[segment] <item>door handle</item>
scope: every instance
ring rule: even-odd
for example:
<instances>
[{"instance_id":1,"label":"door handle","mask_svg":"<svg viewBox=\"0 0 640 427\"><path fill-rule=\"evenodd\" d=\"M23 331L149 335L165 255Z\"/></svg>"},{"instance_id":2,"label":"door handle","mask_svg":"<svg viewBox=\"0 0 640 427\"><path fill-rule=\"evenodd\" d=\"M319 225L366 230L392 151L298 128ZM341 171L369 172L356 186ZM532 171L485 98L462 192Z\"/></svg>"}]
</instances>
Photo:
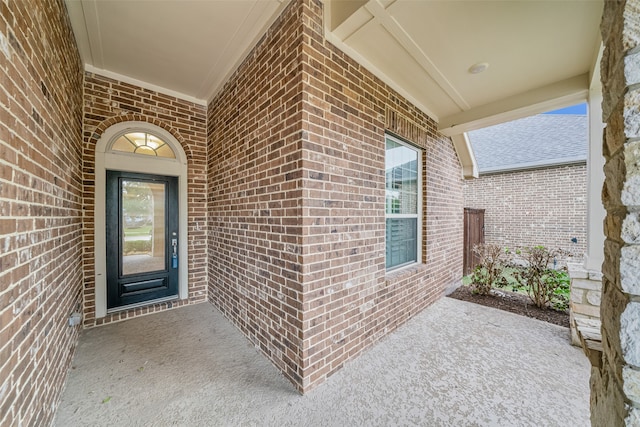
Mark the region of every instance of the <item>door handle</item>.
<instances>
[{"instance_id":1,"label":"door handle","mask_svg":"<svg viewBox=\"0 0 640 427\"><path fill-rule=\"evenodd\" d=\"M173 238L171 242L172 247L173 251L172 256L172 268L178 268L178 260L177 247L178 243L177 238Z\"/></svg>"}]
</instances>

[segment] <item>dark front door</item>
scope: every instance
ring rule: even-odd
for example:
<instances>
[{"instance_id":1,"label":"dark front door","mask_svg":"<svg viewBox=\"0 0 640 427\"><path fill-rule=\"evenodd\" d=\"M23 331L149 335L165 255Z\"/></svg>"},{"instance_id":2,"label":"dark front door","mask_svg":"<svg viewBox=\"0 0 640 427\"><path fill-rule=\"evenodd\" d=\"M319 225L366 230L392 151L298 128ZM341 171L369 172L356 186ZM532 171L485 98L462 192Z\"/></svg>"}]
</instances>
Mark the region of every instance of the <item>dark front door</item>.
<instances>
[{"instance_id":1,"label":"dark front door","mask_svg":"<svg viewBox=\"0 0 640 427\"><path fill-rule=\"evenodd\" d=\"M178 183L176 177L161 176L115 171L107 171L106 188L106 232L107 308L111 309L178 295Z\"/></svg>"}]
</instances>

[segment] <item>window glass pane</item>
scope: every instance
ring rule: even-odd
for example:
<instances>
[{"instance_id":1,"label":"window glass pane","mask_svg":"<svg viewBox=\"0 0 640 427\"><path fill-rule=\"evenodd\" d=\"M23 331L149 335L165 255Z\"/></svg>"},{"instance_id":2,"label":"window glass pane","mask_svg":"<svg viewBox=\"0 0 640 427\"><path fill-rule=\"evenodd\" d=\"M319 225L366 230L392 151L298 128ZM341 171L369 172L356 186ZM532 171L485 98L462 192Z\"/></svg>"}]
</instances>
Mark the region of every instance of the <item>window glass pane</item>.
<instances>
[{"instance_id":1,"label":"window glass pane","mask_svg":"<svg viewBox=\"0 0 640 427\"><path fill-rule=\"evenodd\" d=\"M122 274L126 275L157 271L166 269L165 260L165 197L166 191L164 183L154 183L132 180L123 180L121 188L122 241Z\"/></svg>"},{"instance_id":2,"label":"window glass pane","mask_svg":"<svg viewBox=\"0 0 640 427\"><path fill-rule=\"evenodd\" d=\"M135 150L135 153L139 154L143 154L147 155L154 156L156 155L155 150L154 151L151 147L145 146L144 145L139 147Z\"/></svg>"},{"instance_id":3,"label":"window glass pane","mask_svg":"<svg viewBox=\"0 0 640 427\"><path fill-rule=\"evenodd\" d=\"M386 218L386 269L413 262L417 262L417 218Z\"/></svg>"},{"instance_id":4,"label":"window glass pane","mask_svg":"<svg viewBox=\"0 0 640 427\"><path fill-rule=\"evenodd\" d=\"M119 138L113 143L112 148L113 151L132 152L130 153L134 152L135 148L136 148L128 139L123 136Z\"/></svg>"},{"instance_id":5,"label":"window glass pane","mask_svg":"<svg viewBox=\"0 0 640 427\"><path fill-rule=\"evenodd\" d=\"M387 138L386 147L386 214L417 214L418 206L418 152L410 148L400 144Z\"/></svg>"},{"instance_id":6,"label":"window glass pane","mask_svg":"<svg viewBox=\"0 0 640 427\"><path fill-rule=\"evenodd\" d=\"M166 144L163 144L165 145L161 145L157 150L156 148L156 154L160 157L171 158L175 158L175 156L171 148Z\"/></svg>"},{"instance_id":7,"label":"window glass pane","mask_svg":"<svg viewBox=\"0 0 640 427\"><path fill-rule=\"evenodd\" d=\"M152 135L148 134L146 144L154 150L163 145L164 145L164 142L158 138Z\"/></svg>"},{"instance_id":8,"label":"window glass pane","mask_svg":"<svg viewBox=\"0 0 640 427\"><path fill-rule=\"evenodd\" d=\"M413 263L419 262L420 253L419 246L420 242L419 229L420 214L419 210L420 198L420 151L389 137L386 139L385 168L386 183L385 192L386 231L386 268L390 269Z\"/></svg>"},{"instance_id":9,"label":"window glass pane","mask_svg":"<svg viewBox=\"0 0 640 427\"><path fill-rule=\"evenodd\" d=\"M134 133L129 133L125 135L127 138L136 143L136 145L143 145L146 138L146 133L142 132L132 132Z\"/></svg>"},{"instance_id":10,"label":"window glass pane","mask_svg":"<svg viewBox=\"0 0 640 427\"><path fill-rule=\"evenodd\" d=\"M121 136L112 144L111 149L112 151L116 151L140 154L150 156L154 156L175 159L175 154L169 145L159 138L150 134L142 132L133 132Z\"/></svg>"}]
</instances>

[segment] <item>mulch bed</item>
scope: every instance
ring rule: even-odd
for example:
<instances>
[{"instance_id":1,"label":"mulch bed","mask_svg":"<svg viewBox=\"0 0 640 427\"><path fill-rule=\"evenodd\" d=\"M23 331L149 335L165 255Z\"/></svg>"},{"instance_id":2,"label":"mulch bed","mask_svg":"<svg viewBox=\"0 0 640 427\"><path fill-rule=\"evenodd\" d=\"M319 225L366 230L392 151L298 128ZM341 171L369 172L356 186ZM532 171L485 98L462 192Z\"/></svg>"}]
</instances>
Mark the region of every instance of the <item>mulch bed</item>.
<instances>
[{"instance_id":1,"label":"mulch bed","mask_svg":"<svg viewBox=\"0 0 640 427\"><path fill-rule=\"evenodd\" d=\"M526 295L519 294L507 291L497 290L493 290L491 295L482 295L474 294L469 286L461 286L448 296L449 297L460 300L471 302L498 309L533 318L565 327L569 328L569 315L568 311L563 312L551 309L541 309L534 305Z\"/></svg>"}]
</instances>

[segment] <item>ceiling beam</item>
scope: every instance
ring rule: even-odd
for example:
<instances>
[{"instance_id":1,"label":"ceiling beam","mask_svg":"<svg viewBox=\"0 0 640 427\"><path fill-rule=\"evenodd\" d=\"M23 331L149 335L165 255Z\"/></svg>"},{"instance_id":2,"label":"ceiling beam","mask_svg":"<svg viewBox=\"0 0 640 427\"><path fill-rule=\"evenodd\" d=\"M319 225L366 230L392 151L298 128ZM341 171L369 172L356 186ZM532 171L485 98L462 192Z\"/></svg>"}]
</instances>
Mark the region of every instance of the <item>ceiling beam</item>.
<instances>
[{"instance_id":1,"label":"ceiling beam","mask_svg":"<svg viewBox=\"0 0 640 427\"><path fill-rule=\"evenodd\" d=\"M417 64L424 70L461 110L469 109L470 106L460 93L456 89L446 76L436 65L428 55L421 49L419 45L398 22L392 15L394 6L398 6L398 3L394 3L386 9L376 0L368 1L365 7L398 43Z\"/></svg>"},{"instance_id":2,"label":"ceiling beam","mask_svg":"<svg viewBox=\"0 0 640 427\"><path fill-rule=\"evenodd\" d=\"M556 109L570 106L586 101L588 96L590 81L588 72L584 74L506 98L446 117L439 119L439 131L447 136L451 136L522 118Z\"/></svg>"},{"instance_id":3,"label":"ceiling beam","mask_svg":"<svg viewBox=\"0 0 640 427\"><path fill-rule=\"evenodd\" d=\"M366 4L368 0L343 0L341 1L331 1L325 2L325 7L328 7L330 10L328 15L330 23L329 24L329 30L333 32L342 25L359 9Z\"/></svg>"},{"instance_id":4,"label":"ceiling beam","mask_svg":"<svg viewBox=\"0 0 640 427\"><path fill-rule=\"evenodd\" d=\"M379 69L366 57L348 45L347 40L369 22L376 18L365 6L368 2L377 0L344 0L344 2L349 3L349 7L342 6L343 0L325 0L324 6L325 38L389 86L430 117L437 121L437 115L432 111L421 101L406 90L392 78L387 75ZM334 7L343 7L340 12L336 12L338 21L333 23ZM391 0L382 0L386 4Z\"/></svg>"}]
</instances>

